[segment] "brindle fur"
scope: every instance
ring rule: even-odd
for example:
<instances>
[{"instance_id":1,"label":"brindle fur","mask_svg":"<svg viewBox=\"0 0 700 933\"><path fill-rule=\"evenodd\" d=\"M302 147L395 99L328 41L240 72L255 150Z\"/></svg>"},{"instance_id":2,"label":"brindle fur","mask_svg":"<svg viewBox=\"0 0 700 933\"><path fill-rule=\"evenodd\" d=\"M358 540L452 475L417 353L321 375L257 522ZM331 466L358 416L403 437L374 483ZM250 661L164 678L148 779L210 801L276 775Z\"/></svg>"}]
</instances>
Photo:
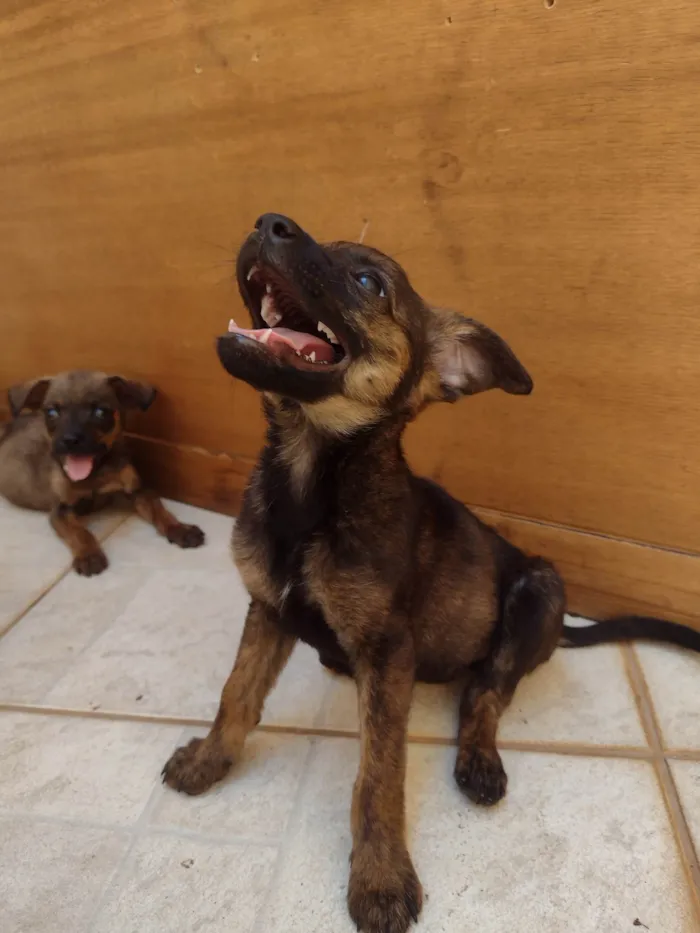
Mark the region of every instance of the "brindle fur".
<instances>
[{"instance_id":1,"label":"brindle fur","mask_svg":"<svg viewBox=\"0 0 700 933\"><path fill-rule=\"evenodd\" d=\"M252 598L238 657L224 690L219 711L209 735L177 750L164 769L164 781L179 791L198 795L226 775L259 718L265 698L299 638L317 649L324 664L353 675L357 683L361 729L361 760L352 798L352 849L348 904L352 918L365 933L403 933L420 912L423 894L405 843L404 789L407 726L414 680L464 681L455 780L468 797L481 804L494 805L505 793L506 777L496 745L497 722L521 678L550 657L557 644L563 621L564 587L552 565L518 551L439 486L410 472L400 443L405 426L426 404L498 387L515 394L527 394L532 386L529 376L503 341L484 326L453 312L433 309L416 294L398 263L365 246L343 243L320 247L289 220L266 216L243 248L239 260L239 285L258 327L260 316L247 290L245 271L253 260L275 273L311 317L330 326L352 350L346 365L326 372L299 373L245 338L221 338L218 353L227 370L262 391L268 438L245 494L233 541L234 559ZM369 270L385 283L386 298L363 292L354 279L359 270ZM282 222L290 236L275 237L274 224Z\"/></svg>"},{"instance_id":2,"label":"brindle fur","mask_svg":"<svg viewBox=\"0 0 700 933\"><path fill-rule=\"evenodd\" d=\"M107 566L107 559L95 537L81 522L81 516L101 508L118 496L128 499L138 514L155 527L159 534L181 547L196 547L204 542L204 534L197 526L181 524L154 494L144 488L129 458L123 428L126 410L135 408L148 409L155 396L155 390L139 383L97 372L74 371L36 380L10 389L9 398L14 420L2 427L0 435L0 494L19 507L49 512L51 525L72 552L74 569L80 574L90 576L102 572ZM75 438L77 432L81 451L96 456L94 471L84 481L72 482L61 467L62 446L69 432ZM92 414L98 407L106 413L102 420L95 419ZM50 420L46 412L55 408L59 416Z\"/></svg>"}]
</instances>

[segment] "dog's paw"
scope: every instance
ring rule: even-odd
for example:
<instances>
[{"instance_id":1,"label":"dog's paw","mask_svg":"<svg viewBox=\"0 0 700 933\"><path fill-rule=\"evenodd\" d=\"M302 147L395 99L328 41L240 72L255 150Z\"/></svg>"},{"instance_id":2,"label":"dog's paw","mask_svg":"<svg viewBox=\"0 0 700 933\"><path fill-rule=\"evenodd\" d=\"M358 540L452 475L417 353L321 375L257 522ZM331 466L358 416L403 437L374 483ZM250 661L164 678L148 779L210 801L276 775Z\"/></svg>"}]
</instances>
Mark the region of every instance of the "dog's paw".
<instances>
[{"instance_id":1,"label":"dog's paw","mask_svg":"<svg viewBox=\"0 0 700 933\"><path fill-rule=\"evenodd\" d=\"M175 790L194 796L201 794L225 777L232 765L232 761L226 758L204 739L195 738L175 751L162 770L162 781Z\"/></svg>"},{"instance_id":2,"label":"dog's paw","mask_svg":"<svg viewBox=\"0 0 700 933\"><path fill-rule=\"evenodd\" d=\"M412 922L416 922L422 908L422 887L407 853L403 853L396 858L389 855L382 862L374 863L370 860L361 871L356 868L357 861L353 858L348 895L348 910L360 933L406 933Z\"/></svg>"},{"instance_id":3,"label":"dog's paw","mask_svg":"<svg viewBox=\"0 0 700 933\"><path fill-rule=\"evenodd\" d=\"M93 576L101 573L108 567L108 561L106 556L101 550L97 550L73 559L73 569L79 574L85 576Z\"/></svg>"},{"instance_id":4,"label":"dog's paw","mask_svg":"<svg viewBox=\"0 0 700 933\"><path fill-rule=\"evenodd\" d=\"M167 538L169 542L176 545L181 548L194 548L199 547L205 543L205 534L197 525L178 524L169 528L167 532Z\"/></svg>"},{"instance_id":5,"label":"dog's paw","mask_svg":"<svg viewBox=\"0 0 700 933\"><path fill-rule=\"evenodd\" d=\"M500 756L495 749L490 754L476 747L471 747L459 753L454 773L457 784L470 800L482 806L493 806L505 796L507 787L507 775L504 769Z\"/></svg>"}]
</instances>

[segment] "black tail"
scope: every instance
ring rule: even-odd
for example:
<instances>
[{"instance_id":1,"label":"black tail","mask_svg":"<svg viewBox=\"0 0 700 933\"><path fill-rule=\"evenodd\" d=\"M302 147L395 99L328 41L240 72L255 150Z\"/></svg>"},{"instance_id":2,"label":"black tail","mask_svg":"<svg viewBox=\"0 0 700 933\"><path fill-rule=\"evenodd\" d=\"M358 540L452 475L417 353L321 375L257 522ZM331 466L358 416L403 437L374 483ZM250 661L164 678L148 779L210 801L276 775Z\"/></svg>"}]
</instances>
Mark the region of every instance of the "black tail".
<instances>
[{"instance_id":1,"label":"black tail","mask_svg":"<svg viewBox=\"0 0 700 933\"><path fill-rule=\"evenodd\" d=\"M562 638L559 643L560 647L577 648L612 642L635 640L644 640L669 643L698 652L700 652L700 632L680 624L668 622L657 618L631 615L617 617L584 627L564 626Z\"/></svg>"}]
</instances>

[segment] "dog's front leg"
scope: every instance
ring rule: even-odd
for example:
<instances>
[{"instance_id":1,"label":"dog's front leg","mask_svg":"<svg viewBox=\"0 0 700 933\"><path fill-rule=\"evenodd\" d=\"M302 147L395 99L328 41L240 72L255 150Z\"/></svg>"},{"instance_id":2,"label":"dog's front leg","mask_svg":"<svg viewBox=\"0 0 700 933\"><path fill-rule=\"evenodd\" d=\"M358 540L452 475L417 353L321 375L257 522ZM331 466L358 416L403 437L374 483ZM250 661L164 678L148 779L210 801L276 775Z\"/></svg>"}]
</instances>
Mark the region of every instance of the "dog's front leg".
<instances>
[{"instance_id":1,"label":"dog's front leg","mask_svg":"<svg viewBox=\"0 0 700 933\"><path fill-rule=\"evenodd\" d=\"M50 522L57 535L64 541L71 551L73 558L73 566L76 572L82 575L89 576L98 574L105 570L108 565L107 559L98 542L89 530L82 525L74 510L64 504L60 504L51 512Z\"/></svg>"},{"instance_id":2,"label":"dog's front leg","mask_svg":"<svg viewBox=\"0 0 700 933\"><path fill-rule=\"evenodd\" d=\"M141 488L132 493L130 497L137 513L140 517L154 526L157 532L171 543L183 548L199 547L204 543L205 537L203 532L198 526L185 524L179 521L173 514L168 511L156 494Z\"/></svg>"},{"instance_id":3,"label":"dog's front leg","mask_svg":"<svg viewBox=\"0 0 700 933\"><path fill-rule=\"evenodd\" d=\"M362 933L403 933L418 916L422 905L422 890L407 849L405 838L404 789L406 761L406 736L415 672L414 649L410 638L402 633L393 640L386 635L369 651L356 658L355 673L358 691L361 732L361 761L353 792L352 811L353 844L348 901L351 916Z\"/></svg>"},{"instance_id":4,"label":"dog's front leg","mask_svg":"<svg viewBox=\"0 0 700 933\"><path fill-rule=\"evenodd\" d=\"M163 769L163 781L174 789L192 795L198 795L209 789L214 783L224 778L241 753L246 737L259 721L265 700L290 656L297 639L285 633L279 626L275 610L253 599L248 611L235 665L224 687L218 712L207 738L191 740L189 744L176 750Z\"/></svg>"}]
</instances>

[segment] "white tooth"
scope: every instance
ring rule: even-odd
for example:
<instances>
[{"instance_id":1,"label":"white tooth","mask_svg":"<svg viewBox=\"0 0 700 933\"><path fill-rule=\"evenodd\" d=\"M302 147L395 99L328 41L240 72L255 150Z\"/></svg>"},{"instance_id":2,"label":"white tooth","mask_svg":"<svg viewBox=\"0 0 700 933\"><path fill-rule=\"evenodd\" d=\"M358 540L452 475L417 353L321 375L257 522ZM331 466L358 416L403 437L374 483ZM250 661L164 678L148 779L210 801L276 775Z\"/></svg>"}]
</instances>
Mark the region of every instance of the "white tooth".
<instances>
[{"instance_id":1,"label":"white tooth","mask_svg":"<svg viewBox=\"0 0 700 933\"><path fill-rule=\"evenodd\" d=\"M228 325L228 332L234 332L238 329L235 320L231 318Z\"/></svg>"},{"instance_id":2,"label":"white tooth","mask_svg":"<svg viewBox=\"0 0 700 933\"><path fill-rule=\"evenodd\" d=\"M310 362L316 362L316 355L315 351L312 351L308 358Z\"/></svg>"},{"instance_id":3,"label":"white tooth","mask_svg":"<svg viewBox=\"0 0 700 933\"><path fill-rule=\"evenodd\" d=\"M264 331L259 337L257 337L258 341L264 344L268 342L272 331L268 329Z\"/></svg>"},{"instance_id":4,"label":"white tooth","mask_svg":"<svg viewBox=\"0 0 700 933\"><path fill-rule=\"evenodd\" d=\"M258 270L258 266L254 264L249 271L248 275L247 276L247 281L250 281L254 275L255 275Z\"/></svg>"},{"instance_id":5,"label":"white tooth","mask_svg":"<svg viewBox=\"0 0 700 933\"><path fill-rule=\"evenodd\" d=\"M319 322L317 326L318 326L318 330L325 334L329 339L333 343L338 344L339 342L336 337L332 330L323 323Z\"/></svg>"},{"instance_id":6,"label":"white tooth","mask_svg":"<svg viewBox=\"0 0 700 933\"><path fill-rule=\"evenodd\" d=\"M277 325L281 321L282 316L277 310L272 296L266 294L262 300L261 309L261 316L267 325L271 328Z\"/></svg>"},{"instance_id":7,"label":"white tooth","mask_svg":"<svg viewBox=\"0 0 700 933\"><path fill-rule=\"evenodd\" d=\"M272 289L270 283L266 284L266 292L269 296L272 292Z\"/></svg>"}]
</instances>

